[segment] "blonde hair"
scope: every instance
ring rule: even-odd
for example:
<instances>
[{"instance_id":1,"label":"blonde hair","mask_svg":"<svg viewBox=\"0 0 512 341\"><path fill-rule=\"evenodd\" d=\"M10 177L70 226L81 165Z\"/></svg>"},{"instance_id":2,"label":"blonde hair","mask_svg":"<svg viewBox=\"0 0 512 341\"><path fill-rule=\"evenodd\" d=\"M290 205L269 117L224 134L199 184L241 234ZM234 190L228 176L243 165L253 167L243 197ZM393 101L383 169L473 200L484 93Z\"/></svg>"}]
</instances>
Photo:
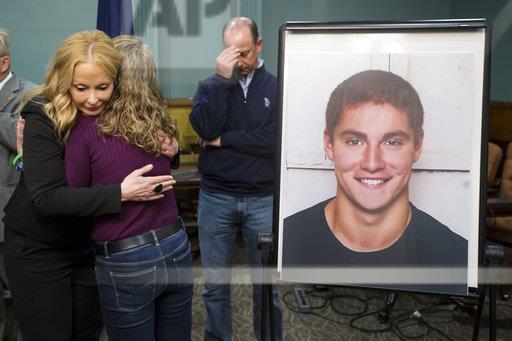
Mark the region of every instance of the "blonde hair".
<instances>
[{"instance_id":1,"label":"blonde hair","mask_svg":"<svg viewBox=\"0 0 512 341\"><path fill-rule=\"evenodd\" d=\"M44 112L53 123L62 140L66 140L70 130L74 124L77 113L77 108L69 92L72 83L75 66L80 63L92 62L101 68L110 79L115 80L121 64L121 57L119 52L113 44L111 39L103 32L96 30L78 32L69 36L59 45L50 62L42 85L29 92L25 98L29 99L40 95L35 101L44 105Z\"/></svg>"},{"instance_id":2,"label":"blonde hair","mask_svg":"<svg viewBox=\"0 0 512 341\"><path fill-rule=\"evenodd\" d=\"M113 96L99 122L100 131L105 134L125 137L126 141L152 153L159 154L162 150L162 143L158 137L160 130L172 138L177 136L176 121L168 114L166 103L159 87L156 82L156 67L149 47L136 37L123 35L113 38L114 45L119 49L122 56L122 65L117 81L118 85L114 91Z\"/></svg>"}]
</instances>

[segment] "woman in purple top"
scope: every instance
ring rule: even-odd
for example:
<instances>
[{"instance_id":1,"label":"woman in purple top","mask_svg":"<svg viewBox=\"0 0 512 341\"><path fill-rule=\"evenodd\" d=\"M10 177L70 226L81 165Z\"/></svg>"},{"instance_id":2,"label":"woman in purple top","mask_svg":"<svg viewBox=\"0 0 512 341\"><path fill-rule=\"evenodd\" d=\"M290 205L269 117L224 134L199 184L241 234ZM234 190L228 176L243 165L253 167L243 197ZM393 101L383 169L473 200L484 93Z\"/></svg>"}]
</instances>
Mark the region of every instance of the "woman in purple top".
<instances>
[{"instance_id":1,"label":"woman in purple top","mask_svg":"<svg viewBox=\"0 0 512 341\"><path fill-rule=\"evenodd\" d=\"M103 326L95 277L93 247L90 238L90 216L117 214L121 211L122 203L131 200L152 200L162 198L163 194L154 192L155 186L164 192L172 187L174 181L170 175L154 177L142 177L153 166L147 165L114 183L86 188L71 188L67 186L64 167L64 144L79 112L92 115L102 112L110 100L121 63L120 53L106 34L99 31L82 31L69 36L58 47L50 62L42 85L27 94L30 99L23 107L22 114L25 120L23 151L24 168L16 188L5 209L5 230L4 259L14 306L24 341L50 340L55 341L86 340L97 340Z\"/></svg>"},{"instance_id":2,"label":"woman in purple top","mask_svg":"<svg viewBox=\"0 0 512 341\"><path fill-rule=\"evenodd\" d=\"M193 273L190 246L182 221L178 214L174 193L169 190L161 200L150 202L133 202L123 203L121 213L96 217L91 235L96 244L96 273L105 325L110 340L191 340L191 304L193 281ZM112 100L104 112L98 115L82 111L69 135L66 145L65 162L66 176L71 186L86 187L120 182L132 169L151 163L154 167L149 175L164 175L170 172L168 159L161 154L161 145L157 137L157 131L162 131L172 137L176 136L176 122L168 115L163 97L156 83L156 68L149 48L137 38L129 36L119 36L113 40L121 53L123 60L118 80L119 85L114 91ZM82 75L75 72L77 79Z\"/></svg>"}]
</instances>

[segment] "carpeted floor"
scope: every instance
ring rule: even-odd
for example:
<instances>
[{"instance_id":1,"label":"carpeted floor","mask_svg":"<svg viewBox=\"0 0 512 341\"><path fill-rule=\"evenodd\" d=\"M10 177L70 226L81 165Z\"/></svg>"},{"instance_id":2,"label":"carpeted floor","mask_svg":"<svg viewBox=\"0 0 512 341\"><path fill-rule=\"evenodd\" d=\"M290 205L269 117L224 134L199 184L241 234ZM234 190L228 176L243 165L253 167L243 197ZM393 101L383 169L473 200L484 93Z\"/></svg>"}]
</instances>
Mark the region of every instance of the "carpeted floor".
<instances>
[{"instance_id":1,"label":"carpeted floor","mask_svg":"<svg viewBox=\"0 0 512 341\"><path fill-rule=\"evenodd\" d=\"M340 287L318 287L295 284L283 284L279 286L283 304L283 329L285 341L315 341L348 340L352 341L381 340L472 340L474 317L466 313L452 298L440 295L399 293L390 314L388 322L383 324L379 322L378 315L385 305L388 293L380 290ZM251 286L247 284L232 284L233 341L256 340L252 328L252 303ZM203 340L203 327L207 316L201 295L203 286L199 258L196 258L196 283L194 287L193 308L193 323L192 340L196 341ZM512 300L503 300L498 294L497 305L497 340L512 341ZM311 309L309 313L300 313L294 291L295 286L305 290ZM235 242L234 263L235 267L245 264L242 239L238 237ZM480 329L479 340L489 340L488 319L488 305L486 303ZM102 335L101 341L106 341L107 337ZM476 303L476 299L470 299L470 303ZM198 242L192 239L193 244Z\"/></svg>"},{"instance_id":2,"label":"carpeted floor","mask_svg":"<svg viewBox=\"0 0 512 341\"><path fill-rule=\"evenodd\" d=\"M400 294L391 312L389 322L382 325L377 319L378 313L384 305L387 293L371 290L340 288L330 288L320 291L313 288L307 289L307 296L312 307L318 307L307 314L299 313L292 286L280 286L284 304L283 311L283 319L284 341L299 340L425 340L471 340L473 332L473 317L465 313L448 297L442 297L434 295ZM233 285L233 326L234 340L256 340L252 331L251 290L249 285ZM203 327L206 315L200 295L201 286L197 285L195 289L193 316L193 340L203 340ZM497 329L497 340L512 340L512 320ZM512 317L512 303L499 301L497 319ZM489 335L485 320L483 319L479 340L489 340Z\"/></svg>"},{"instance_id":3,"label":"carpeted floor","mask_svg":"<svg viewBox=\"0 0 512 341\"><path fill-rule=\"evenodd\" d=\"M474 317L468 314L448 296L420 294L399 293L390 314L388 322L383 324L378 321L378 315L385 305L388 293L380 290L340 287L320 287L284 284L279 286L283 303L283 321L284 341L363 340L472 340ZM234 341L255 340L252 330L252 306L251 285L235 284L232 288ZM207 315L201 297L202 277L198 266L193 302L193 340L203 340L203 326ZM512 340L512 300L503 300L498 296L497 305L497 340ZM299 312L294 292L295 286L304 288L311 307L311 312L306 314ZM238 237L235 242L234 266L244 265L243 241ZM478 340L488 340L488 305L486 303ZM476 304L476 299L468 301Z\"/></svg>"}]
</instances>

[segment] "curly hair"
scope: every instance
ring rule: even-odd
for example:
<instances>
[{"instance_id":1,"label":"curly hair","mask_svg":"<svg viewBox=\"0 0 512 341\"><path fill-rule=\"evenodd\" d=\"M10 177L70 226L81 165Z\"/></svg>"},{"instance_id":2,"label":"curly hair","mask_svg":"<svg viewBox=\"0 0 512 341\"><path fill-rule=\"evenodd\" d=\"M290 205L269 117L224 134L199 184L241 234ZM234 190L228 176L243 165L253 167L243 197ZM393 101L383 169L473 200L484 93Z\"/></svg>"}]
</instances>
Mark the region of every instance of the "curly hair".
<instances>
[{"instance_id":1,"label":"curly hair","mask_svg":"<svg viewBox=\"0 0 512 341\"><path fill-rule=\"evenodd\" d=\"M53 123L63 142L67 139L70 131L74 124L78 111L69 92L73 79L74 69L77 64L91 62L99 66L110 79L115 80L121 64L121 55L108 36L103 32L96 30L90 31L81 31L71 35L59 45L50 62L42 85L27 93L23 101L31 99L43 105L45 113Z\"/></svg>"},{"instance_id":2,"label":"curly hair","mask_svg":"<svg viewBox=\"0 0 512 341\"><path fill-rule=\"evenodd\" d=\"M156 82L156 67L149 47L136 37L123 35L114 38L113 42L122 55L122 64L117 81L118 85L114 91L112 98L101 117L99 124L100 131L105 134L124 137L127 142L135 145L151 153L160 154L162 150L162 143L159 138L160 131L172 138L177 136L177 130L176 121L167 113L167 106L161 91Z\"/></svg>"}]
</instances>

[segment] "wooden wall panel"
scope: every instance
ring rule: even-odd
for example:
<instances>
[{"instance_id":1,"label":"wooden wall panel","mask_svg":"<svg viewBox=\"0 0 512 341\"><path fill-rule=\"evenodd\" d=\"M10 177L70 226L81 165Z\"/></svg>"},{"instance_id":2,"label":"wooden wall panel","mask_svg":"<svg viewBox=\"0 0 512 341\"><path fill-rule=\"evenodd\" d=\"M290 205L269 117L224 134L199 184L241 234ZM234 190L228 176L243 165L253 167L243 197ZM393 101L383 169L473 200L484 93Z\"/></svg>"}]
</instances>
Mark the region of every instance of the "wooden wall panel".
<instances>
[{"instance_id":1,"label":"wooden wall panel","mask_svg":"<svg viewBox=\"0 0 512 341\"><path fill-rule=\"evenodd\" d=\"M489 137L490 141L512 141L512 102L506 102L492 101L491 104L489 119Z\"/></svg>"}]
</instances>

